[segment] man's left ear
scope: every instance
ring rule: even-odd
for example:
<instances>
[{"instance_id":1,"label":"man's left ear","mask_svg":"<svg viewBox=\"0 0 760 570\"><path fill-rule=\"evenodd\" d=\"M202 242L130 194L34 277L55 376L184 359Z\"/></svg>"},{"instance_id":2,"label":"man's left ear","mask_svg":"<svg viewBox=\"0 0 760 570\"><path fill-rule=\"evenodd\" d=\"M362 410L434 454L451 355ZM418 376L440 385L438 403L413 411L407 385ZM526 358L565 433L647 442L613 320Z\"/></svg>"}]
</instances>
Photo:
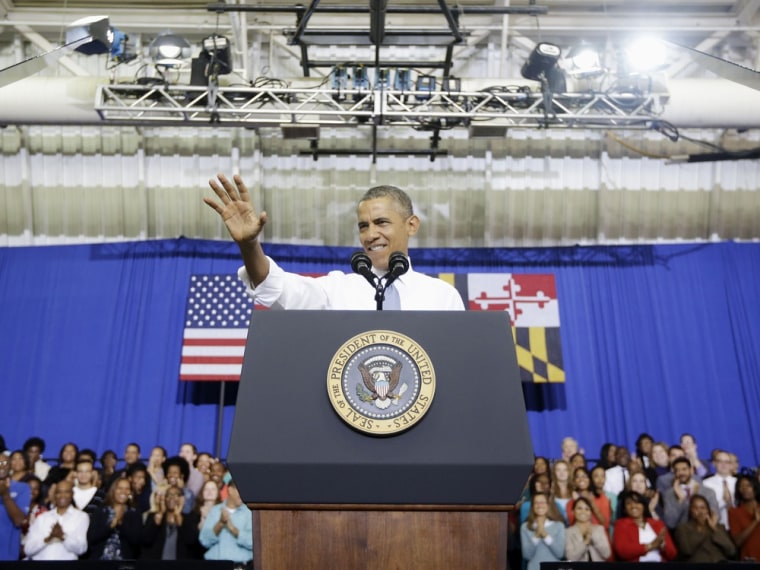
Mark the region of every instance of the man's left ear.
<instances>
[{"instance_id":1,"label":"man's left ear","mask_svg":"<svg viewBox=\"0 0 760 570\"><path fill-rule=\"evenodd\" d=\"M409 236L414 236L417 232L419 228L420 224L420 220L417 215L411 215L406 222L407 226L407 232Z\"/></svg>"}]
</instances>

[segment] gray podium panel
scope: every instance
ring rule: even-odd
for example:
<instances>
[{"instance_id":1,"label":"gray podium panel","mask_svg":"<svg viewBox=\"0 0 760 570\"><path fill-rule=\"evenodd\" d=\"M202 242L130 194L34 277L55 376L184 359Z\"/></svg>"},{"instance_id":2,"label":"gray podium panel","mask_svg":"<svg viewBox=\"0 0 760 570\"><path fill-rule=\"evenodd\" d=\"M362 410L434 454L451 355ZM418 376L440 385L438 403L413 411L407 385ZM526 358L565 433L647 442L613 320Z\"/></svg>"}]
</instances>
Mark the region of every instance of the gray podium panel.
<instances>
[{"instance_id":1,"label":"gray podium panel","mask_svg":"<svg viewBox=\"0 0 760 570\"><path fill-rule=\"evenodd\" d=\"M228 457L231 472L246 502L284 504L356 504L506 505L516 503L533 464L533 452L508 315L496 312L338 311L254 311L249 332ZM371 330L396 331L412 339L425 350L435 370L436 390L430 409L418 423L403 433L378 437L351 428L335 411L327 393L328 370L335 352L352 337Z\"/></svg>"}]
</instances>

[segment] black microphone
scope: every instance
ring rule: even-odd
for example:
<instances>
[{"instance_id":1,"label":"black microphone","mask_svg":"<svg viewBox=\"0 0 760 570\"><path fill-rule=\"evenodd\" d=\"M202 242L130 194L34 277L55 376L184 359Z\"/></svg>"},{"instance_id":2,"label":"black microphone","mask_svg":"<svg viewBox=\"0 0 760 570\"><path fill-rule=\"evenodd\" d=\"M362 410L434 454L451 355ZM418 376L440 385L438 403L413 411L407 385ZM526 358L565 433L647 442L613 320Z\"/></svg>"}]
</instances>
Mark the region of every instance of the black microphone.
<instances>
[{"instance_id":1,"label":"black microphone","mask_svg":"<svg viewBox=\"0 0 760 570\"><path fill-rule=\"evenodd\" d=\"M372 271L372 264L368 255L363 251L358 251L352 254L350 263L351 267L354 272L363 276L374 287L376 287L376 276Z\"/></svg>"},{"instance_id":2,"label":"black microphone","mask_svg":"<svg viewBox=\"0 0 760 570\"><path fill-rule=\"evenodd\" d=\"M393 281L408 271L410 266L409 261L406 255L400 251L392 252L389 258L389 271L386 277L386 286Z\"/></svg>"}]
</instances>

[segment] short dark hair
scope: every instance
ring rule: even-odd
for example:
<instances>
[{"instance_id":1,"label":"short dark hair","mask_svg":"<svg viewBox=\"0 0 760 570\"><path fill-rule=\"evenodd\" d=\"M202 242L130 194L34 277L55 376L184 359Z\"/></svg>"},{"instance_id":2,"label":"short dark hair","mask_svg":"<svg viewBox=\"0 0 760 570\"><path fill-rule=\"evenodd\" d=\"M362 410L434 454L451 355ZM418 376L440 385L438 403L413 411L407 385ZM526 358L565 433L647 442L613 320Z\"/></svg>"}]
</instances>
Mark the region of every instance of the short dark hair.
<instances>
[{"instance_id":1,"label":"short dark hair","mask_svg":"<svg viewBox=\"0 0 760 570\"><path fill-rule=\"evenodd\" d=\"M136 447L139 454L140 452L141 454L141 448L139 444L135 442L129 442L125 447L125 449L131 447Z\"/></svg>"},{"instance_id":2,"label":"short dark hair","mask_svg":"<svg viewBox=\"0 0 760 570\"><path fill-rule=\"evenodd\" d=\"M381 185L368 189L359 201L359 203L369 200L386 197L390 197L394 201L400 206L400 212L405 219L414 215L413 206L411 199L403 190L395 186L389 185Z\"/></svg>"},{"instance_id":3,"label":"short dark hair","mask_svg":"<svg viewBox=\"0 0 760 570\"><path fill-rule=\"evenodd\" d=\"M135 473L139 471L147 472L147 467L142 463L138 461L130 465L126 469L125 473L127 477L131 477Z\"/></svg>"},{"instance_id":4,"label":"short dark hair","mask_svg":"<svg viewBox=\"0 0 760 570\"><path fill-rule=\"evenodd\" d=\"M27 439L23 445L22 449L26 452L32 447L39 447L42 454L45 450L46 446L45 442L41 437L34 436Z\"/></svg>"},{"instance_id":5,"label":"short dark hair","mask_svg":"<svg viewBox=\"0 0 760 570\"><path fill-rule=\"evenodd\" d=\"M692 466L691 462L687 457L683 456L680 456L673 460L671 467L676 467L674 466L680 463L685 463L690 469Z\"/></svg>"}]
</instances>

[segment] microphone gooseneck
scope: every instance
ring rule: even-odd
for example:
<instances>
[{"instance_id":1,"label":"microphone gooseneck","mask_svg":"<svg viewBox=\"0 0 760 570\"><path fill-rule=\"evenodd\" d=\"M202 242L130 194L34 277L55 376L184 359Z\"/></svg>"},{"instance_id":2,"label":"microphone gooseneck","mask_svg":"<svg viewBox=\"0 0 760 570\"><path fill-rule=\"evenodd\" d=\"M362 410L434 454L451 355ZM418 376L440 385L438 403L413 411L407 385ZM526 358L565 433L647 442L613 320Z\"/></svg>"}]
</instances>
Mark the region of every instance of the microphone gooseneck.
<instances>
[{"instance_id":1,"label":"microphone gooseneck","mask_svg":"<svg viewBox=\"0 0 760 570\"><path fill-rule=\"evenodd\" d=\"M376 287L377 276L372 271L372 264L368 255L362 251L358 251L352 254L350 264L353 271L358 274L363 276L373 287Z\"/></svg>"}]
</instances>

